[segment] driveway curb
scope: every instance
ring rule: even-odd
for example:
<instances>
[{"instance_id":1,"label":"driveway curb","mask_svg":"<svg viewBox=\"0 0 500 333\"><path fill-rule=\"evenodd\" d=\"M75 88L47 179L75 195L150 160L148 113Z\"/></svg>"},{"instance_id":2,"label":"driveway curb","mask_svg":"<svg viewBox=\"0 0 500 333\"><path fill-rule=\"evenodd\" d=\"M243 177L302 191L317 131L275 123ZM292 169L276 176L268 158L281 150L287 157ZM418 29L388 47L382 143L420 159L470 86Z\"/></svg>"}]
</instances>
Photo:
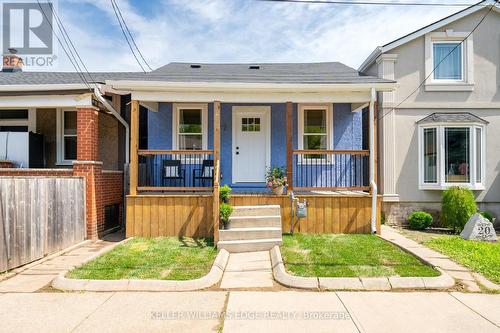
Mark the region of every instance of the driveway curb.
<instances>
[{"instance_id":1,"label":"driveway curb","mask_svg":"<svg viewBox=\"0 0 500 333\"><path fill-rule=\"evenodd\" d=\"M112 280L99 280L75 279L65 278L66 273L62 273L52 281L52 286L57 289L67 291L95 291L99 292L120 291L194 291L208 288L216 284L222 279L223 273L229 258L229 253L222 248L217 255L210 271L207 275L197 279L177 281L171 280L144 280L134 279ZM101 255L109 251L115 247L129 240L129 238L111 247L99 252L84 262L92 260Z\"/></svg>"},{"instance_id":2,"label":"driveway curb","mask_svg":"<svg viewBox=\"0 0 500 333\"><path fill-rule=\"evenodd\" d=\"M302 289L327 290L362 290L377 291L417 289L439 289L437 290L447 289L455 285L454 279L438 267L434 267L442 274L437 277L379 277L367 278L319 277L304 277L294 276L286 272L279 246L275 246L270 250L271 264L272 262L273 275L276 281L285 286Z\"/></svg>"}]
</instances>

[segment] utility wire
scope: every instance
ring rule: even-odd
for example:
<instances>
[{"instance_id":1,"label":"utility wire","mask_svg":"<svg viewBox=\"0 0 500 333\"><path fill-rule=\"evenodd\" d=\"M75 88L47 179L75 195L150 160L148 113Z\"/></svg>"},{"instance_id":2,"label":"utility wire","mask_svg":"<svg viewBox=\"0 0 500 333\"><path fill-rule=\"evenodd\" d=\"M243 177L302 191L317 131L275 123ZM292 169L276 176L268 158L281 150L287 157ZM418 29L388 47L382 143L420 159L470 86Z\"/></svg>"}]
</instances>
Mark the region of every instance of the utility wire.
<instances>
[{"instance_id":1,"label":"utility wire","mask_svg":"<svg viewBox=\"0 0 500 333\"><path fill-rule=\"evenodd\" d=\"M118 21L120 27L128 45L136 61L141 68L141 69L145 74L146 72L146 71L136 55L132 46L126 33L119 15L116 7L116 3L112 0L110 0L111 3L116 17Z\"/></svg>"},{"instance_id":2,"label":"utility wire","mask_svg":"<svg viewBox=\"0 0 500 333\"><path fill-rule=\"evenodd\" d=\"M483 17L479 21L468 35L449 52L446 56L442 58L439 62L421 83L408 95L400 102L396 106L392 108L381 116L376 119L380 120L383 119L386 115L390 113L396 109L401 105L420 89L428 79L432 76L435 71L445 59L449 56L471 36L477 29L482 23L486 18L499 1L500 0L495 0L495 2L491 4L489 9Z\"/></svg>"},{"instance_id":3,"label":"utility wire","mask_svg":"<svg viewBox=\"0 0 500 333\"><path fill-rule=\"evenodd\" d=\"M133 36L130 31L126 22L122 15L120 8L117 3L116 0L111 0L115 5L118 11L118 13L121 19L122 20L128 34L141 58L146 65L151 71L153 70L144 57L142 53L137 45Z\"/></svg>"},{"instance_id":4,"label":"utility wire","mask_svg":"<svg viewBox=\"0 0 500 333\"><path fill-rule=\"evenodd\" d=\"M255 1L268 2L296 3L309 4L321 4L344 5L364 5L387 6L423 6L446 7L467 7L475 4L470 3L448 3L426 2L401 2L379 1L374 2L368 1L357 1L335 0L257 0ZM486 5L480 5L483 6L488 6Z\"/></svg>"},{"instance_id":5,"label":"utility wire","mask_svg":"<svg viewBox=\"0 0 500 333\"><path fill-rule=\"evenodd\" d=\"M81 65L92 82L97 86L97 84L92 75L88 70L85 64L85 63L77 50L64 25L62 21L51 5L50 7L52 12L56 20L56 22L63 36L70 51L73 50L72 55L74 51L75 56L73 55L74 60L78 63L76 59L76 57L77 57ZM84 75L85 76L86 75L82 73L82 75ZM47 0L48 3L49 0ZM79 68L81 68L80 65Z\"/></svg>"},{"instance_id":6,"label":"utility wire","mask_svg":"<svg viewBox=\"0 0 500 333\"><path fill-rule=\"evenodd\" d=\"M75 63L75 59L68 52L65 47L55 30L50 20L44 10L39 0L37 0L38 5L42 13L49 24L50 27L59 44L60 44L63 50L66 55L82 81L87 87L90 91L92 90L88 82L81 72L81 70L78 64L79 63ZM48 3L49 7L53 10L52 8L53 4L52 3Z\"/></svg>"}]
</instances>

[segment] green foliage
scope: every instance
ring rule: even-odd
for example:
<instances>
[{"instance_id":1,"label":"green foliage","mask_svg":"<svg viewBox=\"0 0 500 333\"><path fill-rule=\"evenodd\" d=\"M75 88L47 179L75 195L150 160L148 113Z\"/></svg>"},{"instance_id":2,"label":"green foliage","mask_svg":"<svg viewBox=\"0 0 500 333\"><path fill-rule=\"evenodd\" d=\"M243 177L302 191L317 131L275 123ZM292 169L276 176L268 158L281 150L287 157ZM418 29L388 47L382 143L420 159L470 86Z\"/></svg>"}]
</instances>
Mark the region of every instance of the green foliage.
<instances>
[{"instance_id":1,"label":"green foliage","mask_svg":"<svg viewBox=\"0 0 500 333\"><path fill-rule=\"evenodd\" d=\"M480 213L483 217L487 219L491 222L493 222L494 217L491 212L485 211L481 211Z\"/></svg>"},{"instance_id":2,"label":"green foliage","mask_svg":"<svg viewBox=\"0 0 500 333\"><path fill-rule=\"evenodd\" d=\"M219 188L219 196L221 200L225 203L228 203L231 197L232 188L230 186L226 185L223 186Z\"/></svg>"},{"instance_id":3,"label":"green foliage","mask_svg":"<svg viewBox=\"0 0 500 333\"><path fill-rule=\"evenodd\" d=\"M381 224L384 225L385 225L386 221L386 216L384 212L381 212L380 215Z\"/></svg>"},{"instance_id":4,"label":"green foliage","mask_svg":"<svg viewBox=\"0 0 500 333\"><path fill-rule=\"evenodd\" d=\"M230 205L226 203L221 203L219 207L219 214L220 218L223 222L227 222L228 221L230 216L233 211L233 207Z\"/></svg>"},{"instance_id":5,"label":"green foliage","mask_svg":"<svg viewBox=\"0 0 500 333\"><path fill-rule=\"evenodd\" d=\"M267 187L273 189L282 186L287 186L286 168L284 167L271 167L273 168L268 168L266 171L266 179Z\"/></svg>"},{"instance_id":6,"label":"green foliage","mask_svg":"<svg viewBox=\"0 0 500 333\"><path fill-rule=\"evenodd\" d=\"M67 277L78 279L92 279L105 280L128 279L186 280L200 278L208 273L217 254L212 239L180 237L166 237L146 238L136 237L87 263L69 272Z\"/></svg>"},{"instance_id":7,"label":"green foliage","mask_svg":"<svg viewBox=\"0 0 500 333\"><path fill-rule=\"evenodd\" d=\"M424 243L424 244L450 257L461 264L468 267L473 270L482 274L493 282L498 284L500 281L500 242L487 242L464 240L457 236L440 236Z\"/></svg>"},{"instance_id":8,"label":"green foliage","mask_svg":"<svg viewBox=\"0 0 500 333\"><path fill-rule=\"evenodd\" d=\"M431 267L423 263L419 259L377 236L373 235L349 234L297 234L291 235L283 235L283 243L281 250L286 269L294 275L308 277L369 277L392 276L416 277L427 276L436 276L440 274Z\"/></svg>"},{"instance_id":9,"label":"green foliage","mask_svg":"<svg viewBox=\"0 0 500 333\"><path fill-rule=\"evenodd\" d=\"M408 220L410 228L416 230L423 230L427 228L431 225L433 220L432 216L428 213L421 211L415 211L409 215Z\"/></svg>"},{"instance_id":10,"label":"green foliage","mask_svg":"<svg viewBox=\"0 0 500 333\"><path fill-rule=\"evenodd\" d=\"M444 191L442 195L442 206L441 217L444 225L451 228L457 233L463 230L465 225L472 215L477 212L477 207L474 196L471 190L462 187L454 186Z\"/></svg>"}]
</instances>

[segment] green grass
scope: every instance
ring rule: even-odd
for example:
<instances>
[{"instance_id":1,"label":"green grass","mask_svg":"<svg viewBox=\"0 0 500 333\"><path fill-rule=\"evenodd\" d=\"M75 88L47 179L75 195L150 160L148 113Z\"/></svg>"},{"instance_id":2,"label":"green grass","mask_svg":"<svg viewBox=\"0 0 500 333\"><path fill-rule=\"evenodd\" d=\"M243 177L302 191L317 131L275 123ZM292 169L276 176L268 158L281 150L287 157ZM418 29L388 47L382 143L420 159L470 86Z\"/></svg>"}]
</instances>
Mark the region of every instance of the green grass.
<instances>
[{"instance_id":1,"label":"green grass","mask_svg":"<svg viewBox=\"0 0 500 333\"><path fill-rule=\"evenodd\" d=\"M100 280L123 279L151 279L174 280L185 280L199 278L208 273L216 256L217 252L211 240L201 239L166 237L158 238L135 238L119 246L90 262L69 272L67 277L79 279L96 279Z\"/></svg>"},{"instance_id":2,"label":"green grass","mask_svg":"<svg viewBox=\"0 0 500 333\"><path fill-rule=\"evenodd\" d=\"M494 243L475 241L464 240L457 236L440 236L424 242L425 245L446 255L463 265L468 267L473 270L482 274L493 282L500 283L500 243Z\"/></svg>"},{"instance_id":3,"label":"green grass","mask_svg":"<svg viewBox=\"0 0 500 333\"><path fill-rule=\"evenodd\" d=\"M368 277L391 276L413 277L438 276L440 273L394 245L374 235L355 235L333 234L311 235L305 234L283 235L282 254L287 270L297 276L338 277Z\"/></svg>"}]
</instances>

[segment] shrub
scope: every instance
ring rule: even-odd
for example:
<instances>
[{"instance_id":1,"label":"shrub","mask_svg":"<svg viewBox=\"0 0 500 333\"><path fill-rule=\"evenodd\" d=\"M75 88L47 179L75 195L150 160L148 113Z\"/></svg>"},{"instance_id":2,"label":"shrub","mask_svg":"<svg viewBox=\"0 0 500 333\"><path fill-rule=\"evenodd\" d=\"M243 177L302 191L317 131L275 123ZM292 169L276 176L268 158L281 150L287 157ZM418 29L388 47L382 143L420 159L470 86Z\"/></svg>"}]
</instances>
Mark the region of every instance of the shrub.
<instances>
[{"instance_id":1,"label":"shrub","mask_svg":"<svg viewBox=\"0 0 500 333\"><path fill-rule=\"evenodd\" d=\"M421 211L415 211L409 215L408 220L410 228L416 230L423 230L427 228L431 225L433 220L432 216L428 213Z\"/></svg>"},{"instance_id":2,"label":"shrub","mask_svg":"<svg viewBox=\"0 0 500 333\"><path fill-rule=\"evenodd\" d=\"M232 188L230 186L226 185L223 186L219 188L219 196L221 200L225 203L228 203L231 197Z\"/></svg>"},{"instance_id":3,"label":"shrub","mask_svg":"<svg viewBox=\"0 0 500 333\"><path fill-rule=\"evenodd\" d=\"M481 211L480 213L483 217L487 219L491 222L493 222L494 217L491 212L485 211Z\"/></svg>"},{"instance_id":4,"label":"shrub","mask_svg":"<svg viewBox=\"0 0 500 333\"><path fill-rule=\"evenodd\" d=\"M219 207L219 214L220 218L223 222L227 222L228 221L230 216L233 211L233 207L230 205L226 203L221 203Z\"/></svg>"},{"instance_id":5,"label":"shrub","mask_svg":"<svg viewBox=\"0 0 500 333\"><path fill-rule=\"evenodd\" d=\"M471 190L461 187L455 186L443 191L442 198L442 210L441 214L443 225L451 228L457 233L461 231L471 216L477 212L477 208L474 196Z\"/></svg>"},{"instance_id":6,"label":"shrub","mask_svg":"<svg viewBox=\"0 0 500 333\"><path fill-rule=\"evenodd\" d=\"M283 186L285 187L288 186L286 174L286 168L282 167L271 167L273 168L268 168L266 171L266 179L267 187L271 189L274 189Z\"/></svg>"}]
</instances>

